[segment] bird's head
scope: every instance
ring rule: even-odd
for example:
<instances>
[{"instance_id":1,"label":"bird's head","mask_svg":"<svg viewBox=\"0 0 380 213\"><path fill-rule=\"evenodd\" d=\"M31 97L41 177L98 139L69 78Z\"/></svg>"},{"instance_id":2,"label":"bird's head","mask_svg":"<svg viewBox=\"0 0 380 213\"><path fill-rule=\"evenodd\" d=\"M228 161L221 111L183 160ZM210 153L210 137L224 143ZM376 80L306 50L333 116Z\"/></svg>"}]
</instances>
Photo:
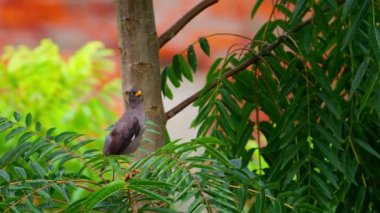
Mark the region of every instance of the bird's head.
<instances>
[{"instance_id":1,"label":"bird's head","mask_svg":"<svg viewBox=\"0 0 380 213\"><path fill-rule=\"evenodd\" d=\"M128 103L133 107L142 102L143 100L143 98L142 91L137 89L131 89L130 91L126 91L124 95L124 98L128 99Z\"/></svg>"}]
</instances>

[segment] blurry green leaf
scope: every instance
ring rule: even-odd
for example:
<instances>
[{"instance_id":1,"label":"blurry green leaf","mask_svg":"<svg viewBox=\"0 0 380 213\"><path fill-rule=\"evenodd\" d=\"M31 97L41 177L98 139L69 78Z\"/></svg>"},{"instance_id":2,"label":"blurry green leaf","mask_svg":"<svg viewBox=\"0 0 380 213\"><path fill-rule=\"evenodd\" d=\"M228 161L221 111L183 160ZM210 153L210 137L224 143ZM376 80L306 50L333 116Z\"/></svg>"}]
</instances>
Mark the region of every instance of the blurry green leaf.
<instances>
[{"instance_id":1,"label":"blurry green leaf","mask_svg":"<svg viewBox=\"0 0 380 213\"><path fill-rule=\"evenodd\" d=\"M257 0L251 12L251 19L254 18L256 13L260 7L263 2L263 0Z\"/></svg>"},{"instance_id":2,"label":"blurry green leaf","mask_svg":"<svg viewBox=\"0 0 380 213\"><path fill-rule=\"evenodd\" d=\"M186 210L186 212L193 212L194 210L195 209L200 205L202 204L203 198L202 196L195 196L195 199Z\"/></svg>"},{"instance_id":3,"label":"blurry green leaf","mask_svg":"<svg viewBox=\"0 0 380 213\"><path fill-rule=\"evenodd\" d=\"M0 126L0 133L9 128L13 126L13 123L8 121L1 123Z\"/></svg>"},{"instance_id":4,"label":"blurry green leaf","mask_svg":"<svg viewBox=\"0 0 380 213\"><path fill-rule=\"evenodd\" d=\"M41 131L41 123L38 121L37 123L36 121L35 128L37 132Z\"/></svg>"},{"instance_id":5,"label":"blurry green leaf","mask_svg":"<svg viewBox=\"0 0 380 213\"><path fill-rule=\"evenodd\" d=\"M10 176L9 175L5 170L1 169L0 170L0 177L4 180L8 182L10 181Z\"/></svg>"},{"instance_id":6,"label":"blurry green leaf","mask_svg":"<svg viewBox=\"0 0 380 213\"><path fill-rule=\"evenodd\" d=\"M20 178L24 180L27 179L27 174L24 168L19 167L15 167L13 168L16 173L19 179Z\"/></svg>"},{"instance_id":7,"label":"blurry green leaf","mask_svg":"<svg viewBox=\"0 0 380 213\"><path fill-rule=\"evenodd\" d=\"M333 10L337 10L338 6L336 0L327 0L327 2Z\"/></svg>"},{"instance_id":8,"label":"blurry green leaf","mask_svg":"<svg viewBox=\"0 0 380 213\"><path fill-rule=\"evenodd\" d=\"M320 208L319 208L314 205L313 205L306 203L301 203L296 206L299 207L301 209L307 210L309 212L319 212L320 210Z\"/></svg>"},{"instance_id":9,"label":"blurry green leaf","mask_svg":"<svg viewBox=\"0 0 380 213\"><path fill-rule=\"evenodd\" d=\"M51 128L47 130L46 135L47 137L51 136L53 132L54 132L56 128Z\"/></svg>"},{"instance_id":10,"label":"blurry green leaf","mask_svg":"<svg viewBox=\"0 0 380 213\"><path fill-rule=\"evenodd\" d=\"M326 157L333 166L334 164L335 168L336 168L342 172L344 172L342 167L341 162L338 158L338 156L334 154L332 150L330 150L324 143L326 142L318 141L315 139L316 140L315 143L316 145Z\"/></svg>"},{"instance_id":11,"label":"blurry green leaf","mask_svg":"<svg viewBox=\"0 0 380 213\"><path fill-rule=\"evenodd\" d=\"M35 133L30 131L29 131L25 133L18 139L18 143L23 143L28 140L33 136L35 135Z\"/></svg>"},{"instance_id":12,"label":"blurry green leaf","mask_svg":"<svg viewBox=\"0 0 380 213\"><path fill-rule=\"evenodd\" d=\"M262 192L260 192L256 194L255 205L255 212L263 212L263 210L265 202L265 194Z\"/></svg>"},{"instance_id":13,"label":"blurry green leaf","mask_svg":"<svg viewBox=\"0 0 380 213\"><path fill-rule=\"evenodd\" d=\"M172 59L172 67L176 77L179 81L182 81L182 75L183 73L181 69L180 55L176 54Z\"/></svg>"},{"instance_id":14,"label":"blurry green leaf","mask_svg":"<svg viewBox=\"0 0 380 213\"><path fill-rule=\"evenodd\" d=\"M89 140L85 140L77 143L71 147L72 150L76 150L94 141L95 140L90 139Z\"/></svg>"},{"instance_id":15,"label":"blurry green leaf","mask_svg":"<svg viewBox=\"0 0 380 213\"><path fill-rule=\"evenodd\" d=\"M380 63L380 34L379 29L376 25L376 23L371 23L371 25L369 35L369 40L374 53L375 57L377 61L377 63ZM374 14L373 15L374 17Z\"/></svg>"},{"instance_id":16,"label":"blurry green leaf","mask_svg":"<svg viewBox=\"0 0 380 213\"><path fill-rule=\"evenodd\" d=\"M185 61L185 60L182 55L178 55L178 57L180 64L180 68L183 75L191 82L193 81L193 78L192 73L190 69L188 64Z\"/></svg>"},{"instance_id":17,"label":"blurry green leaf","mask_svg":"<svg viewBox=\"0 0 380 213\"><path fill-rule=\"evenodd\" d=\"M210 56L210 47L208 42L206 38L204 37L200 37L198 40L201 48L206 55L209 56Z\"/></svg>"},{"instance_id":18,"label":"blurry green leaf","mask_svg":"<svg viewBox=\"0 0 380 213\"><path fill-rule=\"evenodd\" d=\"M344 3L342 15L341 20L345 20L347 18L351 11L354 5L355 1L356 0L346 0Z\"/></svg>"},{"instance_id":19,"label":"blurry green leaf","mask_svg":"<svg viewBox=\"0 0 380 213\"><path fill-rule=\"evenodd\" d=\"M171 100L173 100L174 97L172 92L170 88L169 88L166 84L164 89L165 91L165 96Z\"/></svg>"},{"instance_id":20,"label":"blurry green leaf","mask_svg":"<svg viewBox=\"0 0 380 213\"><path fill-rule=\"evenodd\" d=\"M323 193L323 195L330 199L332 198L332 196L328 186L325 181L326 180L322 180L318 175L314 175L310 177L316 182L315 186L319 188Z\"/></svg>"},{"instance_id":21,"label":"blurry green leaf","mask_svg":"<svg viewBox=\"0 0 380 213\"><path fill-rule=\"evenodd\" d=\"M355 193L356 197L355 208L354 207L355 212L362 212L361 210L363 209L363 205L366 193L366 188L362 186L360 187L359 188L358 192Z\"/></svg>"},{"instance_id":22,"label":"blurry green leaf","mask_svg":"<svg viewBox=\"0 0 380 213\"><path fill-rule=\"evenodd\" d=\"M341 50L345 48L352 40L354 36L358 30L359 27L364 18L364 15L367 13L369 5L370 5L370 0L365 0L361 5L360 11L359 12L355 18L352 24L348 29L347 33L343 42L343 44Z\"/></svg>"},{"instance_id":23,"label":"blurry green leaf","mask_svg":"<svg viewBox=\"0 0 380 213\"><path fill-rule=\"evenodd\" d=\"M364 60L361 64L356 72L355 76L352 83L350 91L350 96L349 98L351 99L353 95L356 91L359 86L366 71L368 67L368 63L367 60Z\"/></svg>"},{"instance_id":24,"label":"blurry green leaf","mask_svg":"<svg viewBox=\"0 0 380 213\"><path fill-rule=\"evenodd\" d=\"M11 139L18 134L25 130L25 127L19 126L21 127L18 127L14 129L13 129L7 134L5 138L5 142Z\"/></svg>"},{"instance_id":25,"label":"blurry green leaf","mask_svg":"<svg viewBox=\"0 0 380 213\"><path fill-rule=\"evenodd\" d=\"M335 96L332 96L326 93L316 92L317 96L323 100L323 101L326 105L329 110L338 118L340 118L342 114L342 111L341 106L337 101Z\"/></svg>"},{"instance_id":26,"label":"blurry green leaf","mask_svg":"<svg viewBox=\"0 0 380 213\"><path fill-rule=\"evenodd\" d=\"M85 213L86 212L88 212L94 208L97 204L101 202L105 199L113 194L118 192L124 189L126 189L126 185L125 181L122 180L118 181L112 182L104 186L93 193L89 196L87 198L83 203Z\"/></svg>"},{"instance_id":27,"label":"blurry green leaf","mask_svg":"<svg viewBox=\"0 0 380 213\"><path fill-rule=\"evenodd\" d=\"M194 73L197 71L197 65L198 67L197 62L196 55L194 50L194 46L192 45L190 45L187 50L187 58L188 62L190 65Z\"/></svg>"},{"instance_id":28,"label":"blurry green leaf","mask_svg":"<svg viewBox=\"0 0 380 213\"><path fill-rule=\"evenodd\" d=\"M29 113L28 113L25 119L25 123L27 127L30 127L32 122L32 115Z\"/></svg>"},{"instance_id":29,"label":"blurry green leaf","mask_svg":"<svg viewBox=\"0 0 380 213\"><path fill-rule=\"evenodd\" d=\"M377 158L380 159L380 154L373 148L369 145L369 142L365 142L359 139L355 138L354 137L354 142L364 149L372 155Z\"/></svg>"},{"instance_id":30,"label":"blurry green leaf","mask_svg":"<svg viewBox=\"0 0 380 213\"><path fill-rule=\"evenodd\" d=\"M299 22L297 21L301 18L302 12L306 9L306 5L307 1L305 0L297 0L295 7L295 8L292 15L291 20L290 22L294 24L294 23Z\"/></svg>"},{"instance_id":31,"label":"blurry green leaf","mask_svg":"<svg viewBox=\"0 0 380 213\"><path fill-rule=\"evenodd\" d=\"M169 65L167 73L170 80L175 87L178 88L180 85L181 78L178 78L178 77L175 72L173 68L170 66Z\"/></svg>"},{"instance_id":32,"label":"blurry green leaf","mask_svg":"<svg viewBox=\"0 0 380 213\"><path fill-rule=\"evenodd\" d=\"M41 166L36 162L32 161L28 164L30 164L31 168L33 168L34 171L37 172L38 175L43 178L45 173Z\"/></svg>"},{"instance_id":33,"label":"blurry green leaf","mask_svg":"<svg viewBox=\"0 0 380 213\"><path fill-rule=\"evenodd\" d=\"M58 193L67 201L65 202L70 202L70 199L68 194L66 190L63 186L64 185L59 185L55 183L51 184L51 187Z\"/></svg>"},{"instance_id":34,"label":"blurry green leaf","mask_svg":"<svg viewBox=\"0 0 380 213\"><path fill-rule=\"evenodd\" d=\"M19 120L20 122L21 116L18 112L14 112L13 116L14 114L14 119L18 122Z\"/></svg>"},{"instance_id":35,"label":"blurry green leaf","mask_svg":"<svg viewBox=\"0 0 380 213\"><path fill-rule=\"evenodd\" d=\"M154 191L149 190L145 188L132 185L128 186L128 188L134 190L151 198L159 200L163 202L171 204L169 203L171 203L170 200L169 200L164 196L154 192Z\"/></svg>"}]
</instances>

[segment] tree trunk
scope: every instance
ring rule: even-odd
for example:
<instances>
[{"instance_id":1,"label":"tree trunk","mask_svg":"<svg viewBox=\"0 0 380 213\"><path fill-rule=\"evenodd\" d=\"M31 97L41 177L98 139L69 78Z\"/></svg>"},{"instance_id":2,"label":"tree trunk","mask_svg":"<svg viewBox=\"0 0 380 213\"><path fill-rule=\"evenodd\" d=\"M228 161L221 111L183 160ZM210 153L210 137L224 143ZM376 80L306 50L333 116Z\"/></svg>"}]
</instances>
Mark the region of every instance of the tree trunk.
<instances>
[{"instance_id":1,"label":"tree trunk","mask_svg":"<svg viewBox=\"0 0 380 213\"><path fill-rule=\"evenodd\" d=\"M122 92L129 90L133 87L140 88L143 94L146 118L157 124L156 130L162 135L151 133L145 131L144 138L148 137L154 141L155 145L149 143L143 142L140 146L151 152L164 145L164 133L166 121L160 89L161 76L159 62L159 48L155 25L153 6L152 0L116 0L116 7L118 27L119 48L121 57L121 70ZM141 152L135 155L140 159L143 155Z\"/></svg>"}]
</instances>

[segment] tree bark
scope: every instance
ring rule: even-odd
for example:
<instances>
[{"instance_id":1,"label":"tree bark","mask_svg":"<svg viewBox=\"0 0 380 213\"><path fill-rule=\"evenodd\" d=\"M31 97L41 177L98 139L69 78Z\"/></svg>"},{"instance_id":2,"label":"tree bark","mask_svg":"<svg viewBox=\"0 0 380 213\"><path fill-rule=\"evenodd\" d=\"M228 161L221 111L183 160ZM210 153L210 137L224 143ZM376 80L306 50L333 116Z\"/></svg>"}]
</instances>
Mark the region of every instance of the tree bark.
<instances>
[{"instance_id":1,"label":"tree bark","mask_svg":"<svg viewBox=\"0 0 380 213\"><path fill-rule=\"evenodd\" d=\"M143 94L146 118L157 124L156 130L162 134L151 133L145 130L144 138L148 137L155 142L155 145L149 143L143 142L140 146L151 152L164 145L164 133L166 121L161 94L160 87L161 78L159 62L159 48L155 25L154 13L152 0L116 0L116 11L117 15L119 47L121 59L121 71L122 93L131 89L132 87L141 89ZM137 158L140 158L144 155L141 153L136 153ZM129 104L125 101L125 105Z\"/></svg>"}]
</instances>

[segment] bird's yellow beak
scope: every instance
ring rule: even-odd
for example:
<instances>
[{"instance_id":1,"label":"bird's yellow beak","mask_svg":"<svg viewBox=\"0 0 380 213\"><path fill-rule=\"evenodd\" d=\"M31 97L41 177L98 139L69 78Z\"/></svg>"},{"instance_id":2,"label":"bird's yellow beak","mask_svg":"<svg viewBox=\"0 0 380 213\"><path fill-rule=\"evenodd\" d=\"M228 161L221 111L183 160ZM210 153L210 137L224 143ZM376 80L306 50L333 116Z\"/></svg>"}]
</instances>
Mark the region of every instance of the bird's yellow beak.
<instances>
[{"instance_id":1,"label":"bird's yellow beak","mask_svg":"<svg viewBox=\"0 0 380 213\"><path fill-rule=\"evenodd\" d=\"M136 98L137 97L142 95L142 93L139 89L135 94Z\"/></svg>"}]
</instances>

